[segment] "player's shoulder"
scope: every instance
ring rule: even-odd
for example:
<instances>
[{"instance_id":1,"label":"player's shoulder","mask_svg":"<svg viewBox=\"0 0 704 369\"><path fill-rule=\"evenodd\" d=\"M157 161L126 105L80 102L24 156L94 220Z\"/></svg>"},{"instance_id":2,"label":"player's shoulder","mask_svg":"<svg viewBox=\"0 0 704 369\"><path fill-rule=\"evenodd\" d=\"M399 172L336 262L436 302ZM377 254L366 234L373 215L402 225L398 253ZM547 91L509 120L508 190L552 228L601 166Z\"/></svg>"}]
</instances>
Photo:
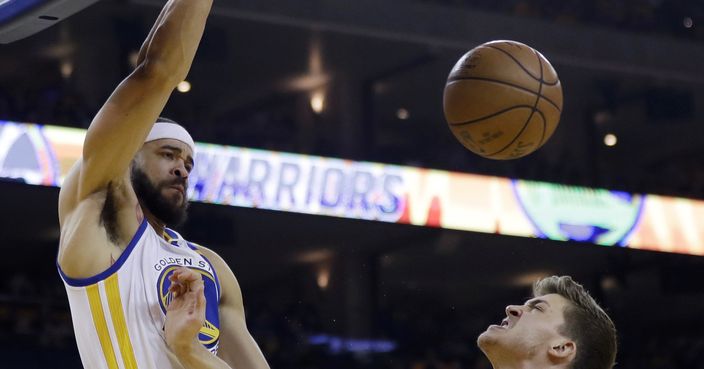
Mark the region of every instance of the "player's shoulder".
<instances>
[{"instance_id":1,"label":"player's shoulder","mask_svg":"<svg viewBox=\"0 0 704 369\"><path fill-rule=\"evenodd\" d=\"M197 243L190 241L186 241L190 248L204 256L211 262L218 272L222 270L225 267L227 267L227 265L223 258L216 252L209 248Z\"/></svg>"},{"instance_id":2,"label":"player's shoulder","mask_svg":"<svg viewBox=\"0 0 704 369\"><path fill-rule=\"evenodd\" d=\"M198 244L188 241L189 247L190 247L207 259L215 270L222 288L222 297L226 304L232 303L241 308L241 292L238 280L237 279L232 270L221 256L213 250ZM234 298L230 298L229 296L235 296ZM239 296L239 300L236 296Z\"/></svg>"}]
</instances>

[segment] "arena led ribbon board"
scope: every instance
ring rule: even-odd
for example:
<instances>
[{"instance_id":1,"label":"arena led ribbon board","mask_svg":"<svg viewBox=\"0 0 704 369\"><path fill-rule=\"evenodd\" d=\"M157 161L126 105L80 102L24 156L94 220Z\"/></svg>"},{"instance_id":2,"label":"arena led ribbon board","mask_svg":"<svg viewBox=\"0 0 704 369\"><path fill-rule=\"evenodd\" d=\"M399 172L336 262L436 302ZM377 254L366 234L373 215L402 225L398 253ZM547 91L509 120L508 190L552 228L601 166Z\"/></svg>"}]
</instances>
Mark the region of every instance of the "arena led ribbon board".
<instances>
[{"instance_id":1,"label":"arena led ribbon board","mask_svg":"<svg viewBox=\"0 0 704 369\"><path fill-rule=\"evenodd\" d=\"M202 143L197 143L196 164L189 180L188 195L191 201L319 215L518 236L589 242L601 245L697 255L704 255L704 201L649 195L630 194L622 192L409 167L250 149ZM81 155L86 130L0 121L0 180L21 182L33 185L60 186L68 170Z\"/></svg>"}]
</instances>

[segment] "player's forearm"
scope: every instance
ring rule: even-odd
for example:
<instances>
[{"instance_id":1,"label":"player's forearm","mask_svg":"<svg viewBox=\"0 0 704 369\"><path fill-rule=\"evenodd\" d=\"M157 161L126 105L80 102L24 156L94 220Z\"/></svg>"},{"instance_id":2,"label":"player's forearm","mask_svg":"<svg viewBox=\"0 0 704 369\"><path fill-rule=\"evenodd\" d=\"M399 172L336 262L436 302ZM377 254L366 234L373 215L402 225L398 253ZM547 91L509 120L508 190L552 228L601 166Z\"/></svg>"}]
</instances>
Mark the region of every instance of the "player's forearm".
<instances>
[{"instance_id":1,"label":"player's forearm","mask_svg":"<svg viewBox=\"0 0 704 369\"><path fill-rule=\"evenodd\" d=\"M170 0L165 6L145 43L140 51L139 64L148 70L162 76L171 78L175 83L185 79L192 63L203 33L208 15L212 6L212 0Z\"/></svg>"},{"instance_id":2,"label":"player's forearm","mask_svg":"<svg viewBox=\"0 0 704 369\"><path fill-rule=\"evenodd\" d=\"M182 365L187 369L233 369L226 362L214 355L198 343L195 343L186 347L172 348L173 351L176 355ZM236 368L239 369L247 369L245 368Z\"/></svg>"},{"instance_id":3,"label":"player's forearm","mask_svg":"<svg viewBox=\"0 0 704 369\"><path fill-rule=\"evenodd\" d=\"M229 333L234 333L222 338L219 353L222 358L234 368L241 369L270 369L270 368L261 350L246 328L246 327ZM227 337L228 341L224 341Z\"/></svg>"},{"instance_id":4,"label":"player's forearm","mask_svg":"<svg viewBox=\"0 0 704 369\"><path fill-rule=\"evenodd\" d=\"M212 4L212 0L170 0L165 6L143 47L143 59L134 72L120 84L96 116L88 130L83 148L83 161L78 188L78 196L79 200L96 191L104 188L111 182L122 179L132 159L143 143L149 131L164 107L177 83L184 79L192 63L205 26L206 20Z\"/></svg>"}]
</instances>

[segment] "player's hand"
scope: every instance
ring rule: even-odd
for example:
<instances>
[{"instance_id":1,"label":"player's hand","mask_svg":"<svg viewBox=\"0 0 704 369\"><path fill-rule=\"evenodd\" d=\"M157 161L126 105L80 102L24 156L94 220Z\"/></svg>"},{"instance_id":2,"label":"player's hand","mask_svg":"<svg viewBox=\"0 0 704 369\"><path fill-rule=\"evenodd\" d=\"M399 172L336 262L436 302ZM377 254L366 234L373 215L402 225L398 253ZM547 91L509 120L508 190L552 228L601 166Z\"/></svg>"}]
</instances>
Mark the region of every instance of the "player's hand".
<instances>
[{"instance_id":1,"label":"player's hand","mask_svg":"<svg viewBox=\"0 0 704 369\"><path fill-rule=\"evenodd\" d=\"M167 344L177 355L192 348L194 344L198 344L197 336L205 320L205 316L206 300L204 294L204 284L200 274L187 268L183 267L178 269L169 277L172 283L169 290L172 295L171 300L167 307L165 329L165 336Z\"/></svg>"}]
</instances>

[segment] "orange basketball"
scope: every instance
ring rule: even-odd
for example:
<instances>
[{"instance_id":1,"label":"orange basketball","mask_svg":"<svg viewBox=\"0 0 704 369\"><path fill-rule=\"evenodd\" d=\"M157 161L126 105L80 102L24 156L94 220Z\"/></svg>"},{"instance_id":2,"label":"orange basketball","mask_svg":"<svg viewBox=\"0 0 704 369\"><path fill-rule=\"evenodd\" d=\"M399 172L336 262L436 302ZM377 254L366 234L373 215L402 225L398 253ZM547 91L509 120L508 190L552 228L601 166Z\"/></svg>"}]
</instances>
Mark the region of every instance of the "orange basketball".
<instances>
[{"instance_id":1,"label":"orange basketball","mask_svg":"<svg viewBox=\"0 0 704 369\"><path fill-rule=\"evenodd\" d=\"M485 43L471 50L460 58L450 73L445 87L443 103L445 116L452 133L467 148L473 152L487 158L503 160L518 158L527 155L541 147L551 136L558 125L563 104L562 88L556 72L546 58L533 48L519 42L502 40Z\"/></svg>"}]
</instances>

